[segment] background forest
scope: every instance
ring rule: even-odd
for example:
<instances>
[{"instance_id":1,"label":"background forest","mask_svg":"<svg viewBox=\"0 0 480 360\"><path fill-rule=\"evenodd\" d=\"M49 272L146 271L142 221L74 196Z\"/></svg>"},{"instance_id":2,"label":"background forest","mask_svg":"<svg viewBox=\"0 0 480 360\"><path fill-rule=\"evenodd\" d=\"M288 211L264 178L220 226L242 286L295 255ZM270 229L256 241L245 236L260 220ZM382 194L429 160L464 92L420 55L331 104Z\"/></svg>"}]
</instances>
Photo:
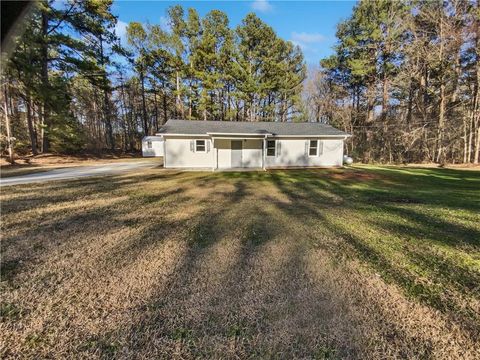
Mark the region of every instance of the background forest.
<instances>
[{"instance_id":1,"label":"background forest","mask_svg":"<svg viewBox=\"0 0 480 360\"><path fill-rule=\"evenodd\" d=\"M227 121L316 121L328 123L352 134L345 150L359 161L399 162L478 163L480 146L480 101L479 92L480 70L480 0L418 1L359 1L350 17L338 25L335 54L319 60L319 67L307 69L301 49L276 35L275 31L254 14L248 14L237 28L232 27L226 14L215 9L201 19L195 8L185 9L178 5L168 10L168 28L157 25L132 22L127 27L126 41L121 41L115 32L116 18L112 13L112 1L40 1L25 20L24 31L15 39L16 45L12 53L2 59L2 152L14 151L21 154L55 152L62 153L116 151L131 152L139 149L141 137L153 133L169 118Z\"/></svg>"}]
</instances>

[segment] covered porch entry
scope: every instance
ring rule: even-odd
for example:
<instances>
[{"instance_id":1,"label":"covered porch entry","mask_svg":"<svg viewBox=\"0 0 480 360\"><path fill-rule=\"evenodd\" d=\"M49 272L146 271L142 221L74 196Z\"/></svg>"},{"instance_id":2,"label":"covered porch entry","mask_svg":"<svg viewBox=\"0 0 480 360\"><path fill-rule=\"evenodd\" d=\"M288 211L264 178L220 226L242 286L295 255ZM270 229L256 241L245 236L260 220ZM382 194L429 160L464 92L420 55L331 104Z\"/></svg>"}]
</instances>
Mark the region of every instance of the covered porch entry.
<instances>
[{"instance_id":1,"label":"covered porch entry","mask_svg":"<svg viewBox=\"0 0 480 360\"><path fill-rule=\"evenodd\" d=\"M239 169L250 168L265 169L265 135L261 136L252 136L244 137L238 136L232 137L216 136L212 136L212 140L214 152L214 169Z\"/></svg>"}]
</instances>

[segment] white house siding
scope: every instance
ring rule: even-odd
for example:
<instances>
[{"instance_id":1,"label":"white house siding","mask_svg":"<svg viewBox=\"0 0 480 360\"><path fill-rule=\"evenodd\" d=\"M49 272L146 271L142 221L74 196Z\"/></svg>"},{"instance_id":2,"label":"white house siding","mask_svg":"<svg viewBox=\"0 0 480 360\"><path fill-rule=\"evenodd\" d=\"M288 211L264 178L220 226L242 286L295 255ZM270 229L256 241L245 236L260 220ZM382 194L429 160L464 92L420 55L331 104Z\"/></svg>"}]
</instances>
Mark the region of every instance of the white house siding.
<instances>
[{"instance_id":1,"label":"white house siding","mask_svg":"<svg viewBox=\"0 0 480 360\"><path fill-rule=\"evenodd\" d=\"M185 138L177 137L165 137L165 145L164 168L212 168L214 165L214 153L211 141L208 137ZM206 140L206 152L196 152L195 145L193 151L191 149L191 141L200 140Z\"/></svg>"},{"instance_id":2,"label":"white house siding","mask_svg":"<svg viewBox=\"0 0 480 360\"><path fill-rule=\"evenodd\" d=\"M262 156L263 140L259 139L237 139L242 141L242 167L262 168ZM215 151L217 151L218 161L218 168L220 169L231 168L231 139L215 139Z\"/></svg>"},{"instance_id":3,"label":"white house siding","mask_svg":"<svg viewBox=\"0 0 480 360\"><path fill-rule=\"evenodd\" d=\"M341 166L343 159L343 139L318 139L323 141L323 153L318 156L309 156L307 150L307 144L309 140L304 138L298 139L276 138L277 146L281 145L275 156L266 156L266 168L283 167L318 167Z\"/></svg>"},{"instance_id":4,"label":"white house siding","mask_svg":"<svg viewBox=\"0 0 480 360\"><path fill-rule=\"evenodd\" d=\"M145 157L159 157L163 156L164 147L163 140L159 137L149 136L151 137L146 137L142 139L142 156ZM148 144L149 140L151 142L152 146L151 148L148 148Z\"/></svg>"}]
</instances>

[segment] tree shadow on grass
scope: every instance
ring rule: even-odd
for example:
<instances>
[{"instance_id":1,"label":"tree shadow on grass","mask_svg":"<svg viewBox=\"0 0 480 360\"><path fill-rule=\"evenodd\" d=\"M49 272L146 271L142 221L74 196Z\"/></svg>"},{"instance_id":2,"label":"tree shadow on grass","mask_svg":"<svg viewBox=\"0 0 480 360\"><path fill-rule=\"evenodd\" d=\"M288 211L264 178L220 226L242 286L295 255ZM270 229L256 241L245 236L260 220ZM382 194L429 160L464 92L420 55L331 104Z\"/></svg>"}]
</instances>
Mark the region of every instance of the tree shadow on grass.
<instances>
[{"instance_id":1,"label":"tree shadow on grass","mask_svg":"<svg viewBox=\"0 0 480 360\"><path fill-rule=\"evenodd\" d=\"M338 221L333 223L321 213L328 198L325 193L331 192L338 196L346 198L340 209L348 212L337 211L340 217L357 212L361 216L366 216L366 223L370 222L400 238L408 235L422 241L421 234L426 235L423 239L440 243L444 245L456 247L459 241L474 246L478 246L477 231L408 209L393 206L388 202L379 201L364 203L370 196L371 191L360 188L349 188L340 183L322 179L316 179L311 173L306 176L301 175L301 185L285 180L285 174L272 174L272 181L290 200L290 204L276 204L285 212L317 219L318 226L322 226L343 239L355 250L356 255L383 275L387 280L395 282L409 295L414 297L451 317L457 324L471 335L474 340L480 335L479 314L461 312L462 305L456 302L456 297L450 297L448 289L459 289L472 295L476 288L475 284L478 280L478 275L442 258L437 261L425 261L427 257L422 258L422 248L412 247L408 250L402 250L410 259L430 271L434 279L446 287L439 291L439 287L418 281L418 275L394 263L365 239L361 239ZM375 220L375 213L378 209L385 214L403 218L410 225L393 227L383 221ZM346 225L350 219L344 218ZM330 210L335 211L334 206Z\"/></svg>"},{"instance_id":2,"label":"tree shadow on grass","mask_svg":"<svg viewBox=\"0 0 480 360\"><path fill-rule=\"evenodd\" d=\"M162 172L158 173L137 175L127 174L113 175L66 180L16 186L13 190L14 195L2 200L1 206L3 212L15 213L42 206L46 203L51 204L57 204L65 202L71 202L73 196L79 199L91 196L95 196L99 197L103 194L107 194L110 196L114 193L121 192L124 188L134 185L140 189L150 183L165 180L177 180L183 177L188 177L188 173L176 172Z\"/></svg>"},{"instance_id":3,"label":"tree shadow on grass","mask_svg":"<svg viewBox=\"0 0 480 360\"><path fill-rule=\"evenodd\" d=\"M446 168L440 169L420 167L409 167L387 166L376 167L374 171L384 173L393 173L397 177L402 177L411 182L438 184L442 186L453 186L459 182L469 181L470 185L469 186L475 187L480 184L480 171L473 170L450 169ZM360 168L361 170L368 171L369 169Z\"/></svg>"},{"instance_id":4,"label":"tree shadow on grass","mask_svg":"<svg viewBox=\"0 0 480 360\"><path fill-rule=\"evenodd\" d=\"M157 253L154 249L169 239L182 244L186 251L179 254L167 275L151 283L153 287L141 301L127 306L124 321L100 333L69 339L85 355L109 357L166 357L170 355L184 357L324 357L333 355L341 357L359 357L363 345L357 342L354 333L360 321L335 305L346 300L335 286L319 281L314 286L306 274L305 256L316 244L333 258L346 255L361 259L389 280L425 303L442 300L445 294L438 294L427 284L417 282L416 276L392 261L377 247L331 219L329 212L346 221L352 213L361 216L370 216L371 225L392 231L399 236L410 229L387 227L393 225L375 219L373 208L406 219L415 219L415 211L398 212L392 201L382 201L392 197L382 179L367 180L364 188L352 187L356 182L350 178L346 180L330 179L328 170L312 171L206 174L181 173L167 177L148 179L154 185L154 193L142 189L142 180L134 176L122 177L109 184L98 184L92 180L87 187L79 186L74 194L108 195L123 196L122 186L135 186L139 189L113 206L101 209L101 217L82 211L67 215L58 230L53 223L41 229L42 233L51 232L56 240L80 241L79 235L70 234L68 224L70 219L78 233L90 231L99 219L113 219L104 229L105 233L129 226L139 229L131 238L122 238L122 245L109 247L101 256L105 258L105 269L97 273L108 277L120 267L128 271L137 269L133 265L147 255ZM421 350L424 357L432 357L431 346L425 339L412 339L398 323L385 324L390 339L410 337L408 343ZM417 260L430 269L427 252L407 248L405 254L414 258L418 252L426 258ZM385 188L385 193L370 202L373 191L368 186ZM325 246L318 229L337 238ZM395 199L417 198L396 188ZM418 227L443 225L421 218ZM346 326L335 333L335 319L340 317ZM149 207L156 209L151 215L132 210ZM198 198L189 193L193 189L206 192ZM458 227L451 233L452 238L458 231L465 237L468 233ZM447 264L444 272L455 271L455 264ZM279 254L272 250L281 242L283 249ZM159 185L164 181L174 181L164 188ZM444 231L432 229L435 238ZM271 192L270 184L279 192ZM168 216L170 211L180 217ZM153 278L159 269L153 268ZM443 312L455 311L444 307ZM432 234L431 230L425 229L425 234ZM451 278L443 282L458 281ZM27 238L35 235L24 233Z\"/></svg>"},{"instance_id":5,"label":"tree shadow on grass","mask_svg":"<svg viewBox=\"0 0 480 360\"><path fill-rule=\"evenodd\" d=\"M207 212L199 211L184 225L189 228L181 241L187 242L187 250L175 267L165 287L160 288L145 300L145 307L134 310L135 320L126 332L124 325L112 334L104 334L99 343L107 343L113 338L120 338L124 346L117 349L117 355L127 357L131 355L165 356L176 354L182 357L249 356L270 357L285 356L302 357L335 352L342 355L354 354L355 342L349 341L346 330L341 339L327 336L333 319L346 315L330 312L339 299L332 299L328 287L312 289L306 276L303 258L307 249L302 241L295 241L298 234L288 234L292 226L290 218L284 219L277 217L282 214L273 205L268 208L257 202L256 195L252 190L257 185L247 181L235 179L232 183L233 188L230 192L211 190ZM279 256L271 253L270 246L288 246ZM199 182L208 187L208 180L202 178Z\"/></svg>"},{"instance_id":6,"label":"tree shadow on grass","mask_svg":"<svg viewBox=\"0 0 480 360\"><path fill-rule=\"evenodd\" d=\"M176 188L172 190L168 188L152 194L136 195L132 197L119 196L117 201L114 197L104 205L69 209L50 210L39 216L34 217L35 223L28 227L24 221L13 226L18 228L13 235L3 235L2 240L2 278L13 284L15 277L27 269L31 272L36 267L41 265L43 260L47 258L51 252L65 246L69 248L72 253L76 248L84 246L84 240L85 234L90 234L94 231L97 236L106 236L120 229L141 226L149 216L148 209L156 203L163 203L174 202L176 206L181 206L185 202L189 201L190 197L183 195L183 188ZM37 197L37 201L50 204L71 203L72 194L61 196L53 196L45 198ZM89 182L88 188L90 194L96 194L99 188L107 192L116 186L113 178L106 184L99 184L95 182ZM138 212L137 218L125 217L125 209L145 209L145 212ZM75 190L84 200L87 195L84 188ZM10 216L17 213L8 207L4 212ZM163 219L161 224L154 224L155 228L162 224L167 228L173 223L166 224ZM146 229L147 233L154 229ZM20 204L21 208L25 204Z\"/></svg>"},{"instance_id":7,"label":"tree shadow on grass","mask_svg":"<svg viewBox=\"0 0 480 360\"><path fill-rule=\"evenodd\" d=\"M174 270L165 287L158 291L145 301L148 305L144 308L137 310L139 318L126 332L120 327L118 336L127 336L128 345L119 351L125 356L129 354L144 354L145 349L149 349L151 355L155 356L155 352L159 356L175 352L171 347L178 343L176 351L187 352L192 340L198 336L196 321L204 322L209 319L196 319L189 316L189 299L193 297L199 297L208 291L209 283L202 282L198 275L201 271L204 258L212 248L231 231L224 222L226 211L231 211L230 200L225 194L212 194L210 201L217 205L205 211L199 211L185 222L186 231L182 235L183 240L187 246L187 251L176 264ZM159 347L153 346L153 340ZM238 201L241 195L236 194Z\"/></svg>"}]
</instances>

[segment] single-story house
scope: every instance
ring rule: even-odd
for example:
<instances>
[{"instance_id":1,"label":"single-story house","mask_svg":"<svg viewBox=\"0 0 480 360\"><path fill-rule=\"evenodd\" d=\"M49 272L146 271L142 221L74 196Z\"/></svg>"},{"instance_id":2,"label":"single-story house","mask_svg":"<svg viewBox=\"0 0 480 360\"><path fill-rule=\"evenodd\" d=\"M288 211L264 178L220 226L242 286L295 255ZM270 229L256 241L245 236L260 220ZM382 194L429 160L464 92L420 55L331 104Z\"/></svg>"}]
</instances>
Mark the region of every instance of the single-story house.
<instances>
[{"instance_id":1,"label":"single-story house","mask_svg":"<svg viewBox=\"0 0 480 360\"><path fill-rule=\"evenodd\" d=\"M164 149L164 168L199 168L215 170L220 169L251 168L265 169L276 168L303 167L329 167L342 166L343 158L344 140L350 135L329 125L310 122L299 123L283 122L246 122L170 120L155 134L162 137Z\"/></svg>"},{"instance_id":2,"label":"single-story house","mask_svg":"<svg viewBox=\"0 0 480 360\"><path fill-rule=\"evenodd\" d=\"M162 157L164 153L164 149L163 138L160 136L145 136L142 140L142 153L143 157Z\"/></svg>"}]
</instances>

